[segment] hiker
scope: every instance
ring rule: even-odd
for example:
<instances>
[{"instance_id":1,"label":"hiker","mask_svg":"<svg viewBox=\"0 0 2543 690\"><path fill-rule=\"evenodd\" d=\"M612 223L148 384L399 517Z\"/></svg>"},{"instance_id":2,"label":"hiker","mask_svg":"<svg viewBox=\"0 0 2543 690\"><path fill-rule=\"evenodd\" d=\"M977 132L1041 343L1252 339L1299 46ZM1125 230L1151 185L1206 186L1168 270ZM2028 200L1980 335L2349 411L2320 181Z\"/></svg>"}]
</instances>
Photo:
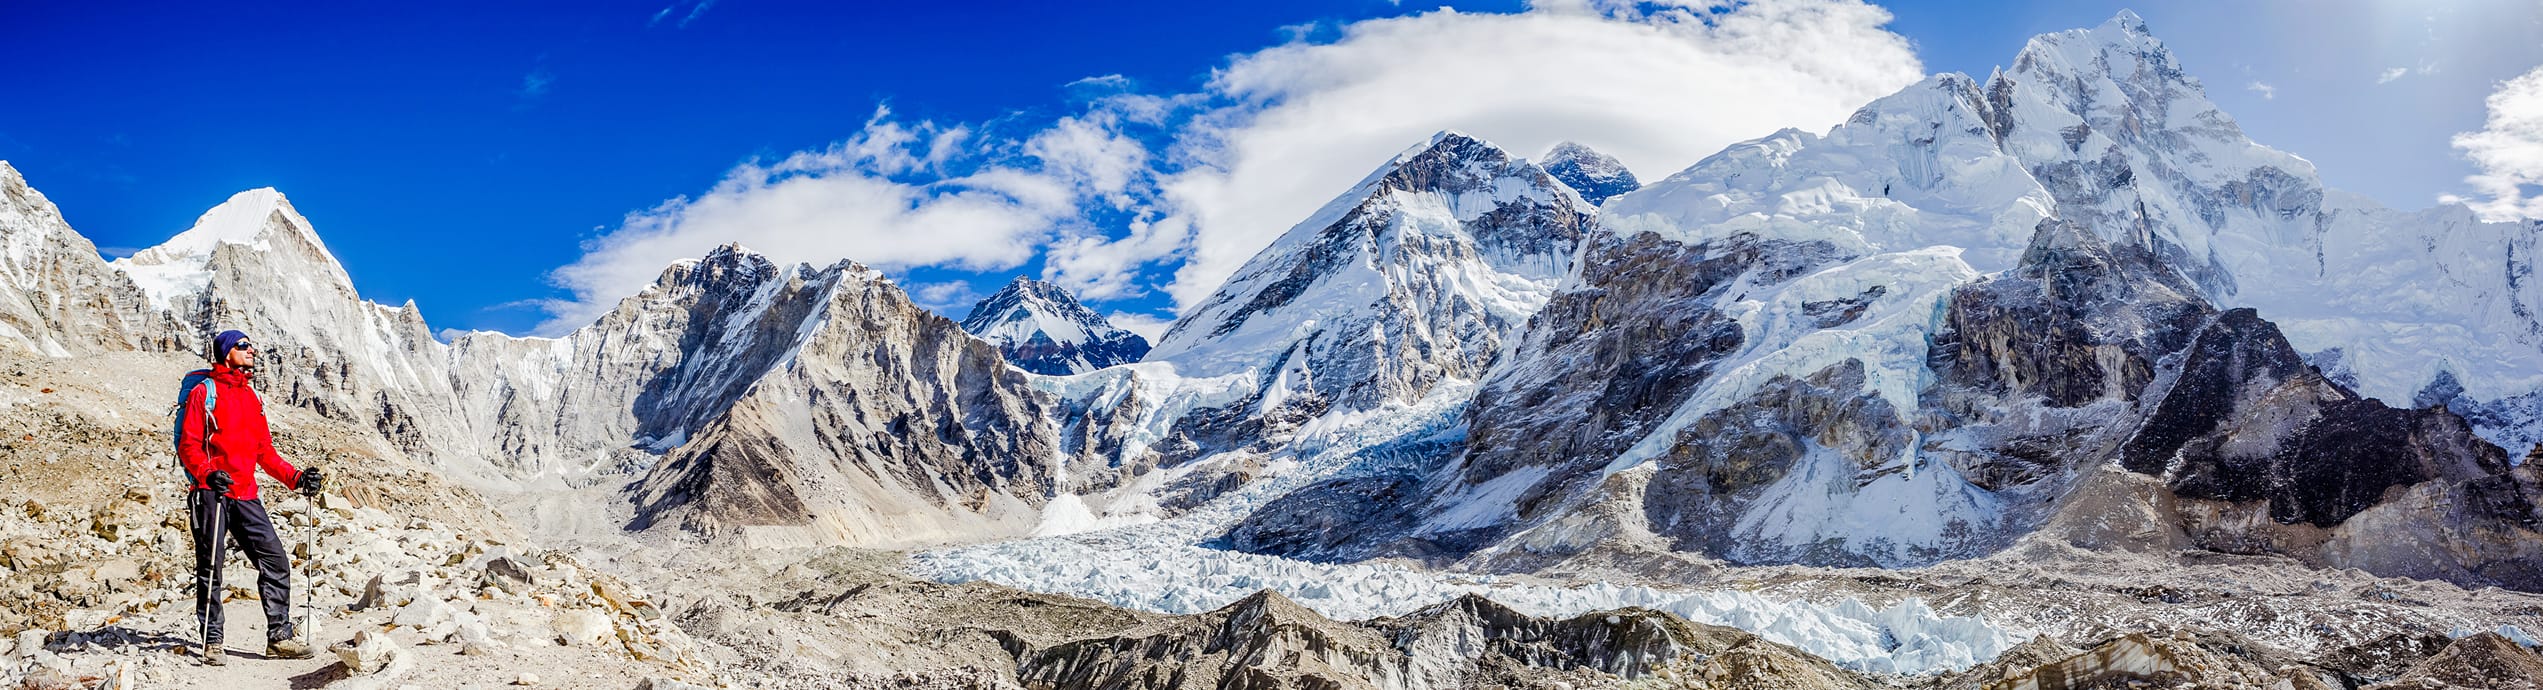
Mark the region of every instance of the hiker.
<instances>
[{"instance_id":1,"label":"hiker","mask_svg":"<svg viewBox=\"0 0 2543 690\"><path fill-rule=\"evenodd\" d=\"M188 495L194 545L197 609L203 637L203 664L224 664L223 611L219 603L225 539L249 557L259 571L258 590L266 616L267 658L310 658L314 650L297 638L290 616L290 557L258 495L257 469L310 496L324 489L325 474L317 468L299 470L276 454L260 401L249 383L255 364L256 348L241 331L229 330L218 334L211 350L212 368L189 376L178 423L177 453L193 484ZM212 411L206 419L207 400Z\"/></svg>"}]
</instances>

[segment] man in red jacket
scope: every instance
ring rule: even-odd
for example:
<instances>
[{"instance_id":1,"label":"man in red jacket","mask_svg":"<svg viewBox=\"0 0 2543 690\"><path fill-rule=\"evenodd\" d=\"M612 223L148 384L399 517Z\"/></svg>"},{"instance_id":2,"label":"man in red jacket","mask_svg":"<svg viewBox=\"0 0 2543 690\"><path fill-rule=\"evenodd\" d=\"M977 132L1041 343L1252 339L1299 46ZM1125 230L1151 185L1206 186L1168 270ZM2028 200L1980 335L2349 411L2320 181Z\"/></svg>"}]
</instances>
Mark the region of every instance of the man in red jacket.
<instances>
[{"instance_id":1,"label":"man in red jacket","mask_svg":"<svg viewBox=\"0 0 2543 690\"><path fill-rule=\"evenodd\" d=\"M220 665L226 655L222 642L225 618L218 602L225 538L247 555L259 571L258 590L266 616L268 658L308 658L314 651L297 639L290 616L290 557L258 496L257 469L306 494L322 491L324 476L318 469L299 470L276 454L259 398L249 384L257 351L242 332L230 329L215 337L210 379L192 390L185 401L178 447L181 460L195 484L189 494L195 547L197 609L204 633L203 663ZM211 418L206 425L204 403L208 393L213 401Z\"/></svg>"}]
</instances>

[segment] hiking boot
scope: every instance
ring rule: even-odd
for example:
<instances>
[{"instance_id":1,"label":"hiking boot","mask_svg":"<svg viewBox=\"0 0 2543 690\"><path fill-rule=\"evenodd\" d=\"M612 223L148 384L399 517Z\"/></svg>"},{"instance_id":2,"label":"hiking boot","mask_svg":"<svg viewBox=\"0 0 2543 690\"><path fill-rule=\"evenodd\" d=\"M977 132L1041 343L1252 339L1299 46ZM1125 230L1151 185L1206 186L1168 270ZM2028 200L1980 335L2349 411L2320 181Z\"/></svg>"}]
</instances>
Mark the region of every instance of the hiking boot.
<instances>
[{"instance_id":1,"label":"hiking boot","mask_svg":"<svg viewBox=\"0 0 2543 690\"><path fill-rule=\"evenodd\" d=\"M265 652L266 657L278 659L303 659L312 657L314 653L311 647L295 638L287 638L269 642Z\"/></svg>"},{"instance_id":2,"label":"hiking boot","mask_svg":"<svg viewBox=\"0 0 2543 690\"><path fill-rule=\"evenodd\" d=\"M221 666L226 664L226 651L225 646L216 643L200 648L201 664L211 666Z\"/></svg>"}]
</instances>

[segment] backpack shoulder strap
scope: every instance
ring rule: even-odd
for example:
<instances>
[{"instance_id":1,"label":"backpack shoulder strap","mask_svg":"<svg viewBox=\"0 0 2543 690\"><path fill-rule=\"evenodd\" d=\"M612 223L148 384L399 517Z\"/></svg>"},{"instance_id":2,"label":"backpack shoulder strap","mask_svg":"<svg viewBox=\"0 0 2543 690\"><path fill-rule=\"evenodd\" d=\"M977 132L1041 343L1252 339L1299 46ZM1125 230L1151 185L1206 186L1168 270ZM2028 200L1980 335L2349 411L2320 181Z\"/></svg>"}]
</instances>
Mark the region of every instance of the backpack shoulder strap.
<instances>
[{"instance_id":1,"label":"backpack shoulder strap","mask_svg":"<svg viewBox=\"0 0 2543 690\"><path fill-rule=\"evenodd\" d=\"M188 372L181 383L180 394L177 400L177 412L181 417L184 406L190 401L195 389L199 387L204 390L204 402L207 424L211 419L211 412L217 404L218 387L211 379L211 369L199 369Z\"/></svg>"},{"instance_id":2,"label":"backpack shoulder strap","mask_svg":"<svg viewBox=\"0 0 2543 690\"><path fill-rule=\"evenodd\" d=\"M179 396L171 412L176 425L172 434L172 444L181 444L176 449L181 457L181 445L183 441L183 414L196 389L203 390L203 431L202 442L208 446L213 433L217 431L217 421L213 413L216 408L218 387L211 377L211 369L198 369L187 373L181 383Z\"/></svg>"}]
</instances>

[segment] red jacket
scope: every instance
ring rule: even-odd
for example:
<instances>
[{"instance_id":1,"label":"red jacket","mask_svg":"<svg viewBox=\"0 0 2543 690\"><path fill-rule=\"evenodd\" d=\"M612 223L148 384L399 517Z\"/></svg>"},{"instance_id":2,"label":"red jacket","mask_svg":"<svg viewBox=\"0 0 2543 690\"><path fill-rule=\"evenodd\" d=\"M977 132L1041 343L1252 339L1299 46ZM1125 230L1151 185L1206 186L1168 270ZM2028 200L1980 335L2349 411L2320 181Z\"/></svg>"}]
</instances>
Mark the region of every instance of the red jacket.
<instances>
[{"instance_id":1,"label":"red jacket","mask_svg":"<svg viewBox=\"0 0 2543 690\"><path fill-rule=\"evenodd\" d=\"M241 500L258 499L258 483L253 470L261 466L267 474L297 489L300 472L273 449L269 427L257 395L249 385L250 373L223 364L215 366L207 386L218 386L218 395L214 406L215 424L208 445L204 439L203 409L204 389L198 386L183 409L182 439L178 445L181 462L195 481L194 489L209 489L203 482L212 470L226 470L235 482L227 496Z\"/></svg>"}]
</instances>

